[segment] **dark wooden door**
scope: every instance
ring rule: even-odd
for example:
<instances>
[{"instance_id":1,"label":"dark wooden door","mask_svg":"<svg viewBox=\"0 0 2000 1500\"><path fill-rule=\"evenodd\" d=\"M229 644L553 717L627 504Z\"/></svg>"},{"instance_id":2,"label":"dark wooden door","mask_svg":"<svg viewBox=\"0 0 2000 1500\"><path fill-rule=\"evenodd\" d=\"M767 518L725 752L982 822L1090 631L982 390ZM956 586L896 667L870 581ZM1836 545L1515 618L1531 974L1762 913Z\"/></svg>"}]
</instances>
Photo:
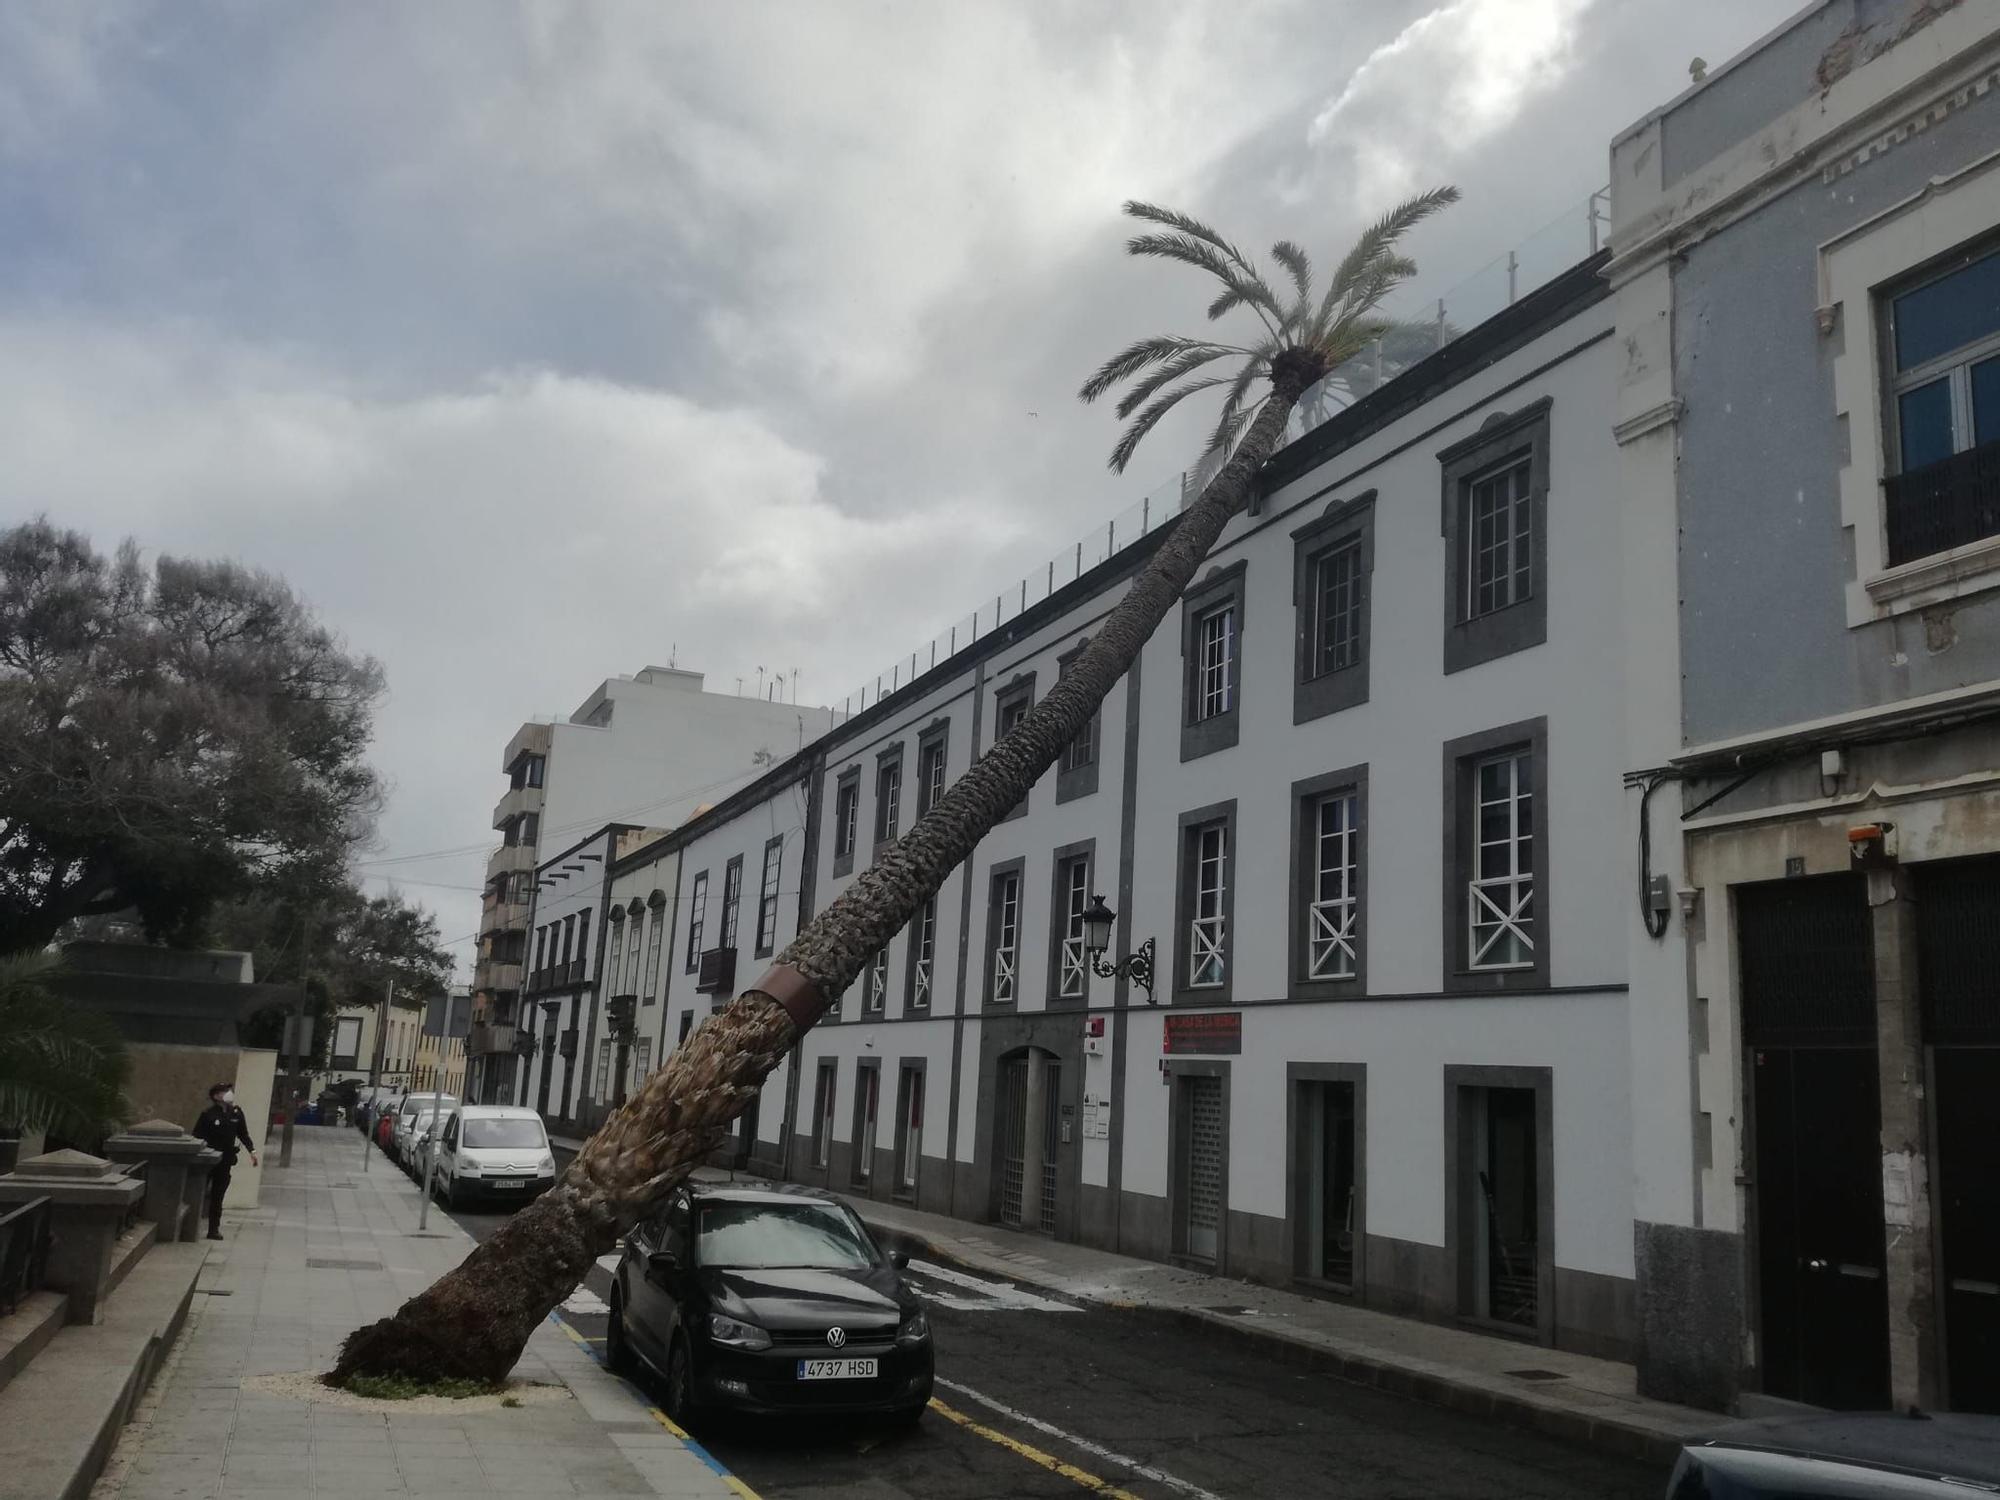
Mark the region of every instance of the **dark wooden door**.
<instances>
[{"instance_id":1,"label":"dark wooden door","mask_svg":"<svg viewBox=\"0 0 2000 1500\"><path fill-rule=\"evenodd\" d=\"M1942 1267L1942 1304L1950 1407L1956 1411L2000 1413L2000 1048L1938 1048L1933 1056L1937 1209Z\"/></svg>"}]
</instances>

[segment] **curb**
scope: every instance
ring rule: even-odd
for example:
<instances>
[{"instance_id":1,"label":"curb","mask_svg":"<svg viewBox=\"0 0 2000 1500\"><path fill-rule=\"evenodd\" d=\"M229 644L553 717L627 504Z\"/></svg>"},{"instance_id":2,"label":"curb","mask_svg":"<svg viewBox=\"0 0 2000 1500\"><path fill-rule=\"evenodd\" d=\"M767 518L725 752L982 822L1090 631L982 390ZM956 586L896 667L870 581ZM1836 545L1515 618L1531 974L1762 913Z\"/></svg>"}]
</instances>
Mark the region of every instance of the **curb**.
<instances>
[{"instance_id":1,"label":"curb","mask_svg":"<svg viewBox=\"0 0 2000 1500\"><path fill-rule=\"evenodd\" d=\"M1230 1316L1191 1308L1144 1306L1143 1310L1163 1314L1187 1326L1275 1357L1284 1363L1429 1404L1514 1425L1613 1456L1671 1467L1693 1433L1675 1434L1629 1418L1584 1411L1438 1372L1435 1368L1353 1348L1332 1347L1279 1327L1247 1324ZM870 1219L861 1204L852 1205L883 1244L966 1270L1000 1276L1060 1293L1065 1290L1051 1278L1038 1277L1032 1268L976 1257L939 1245L915 1233Z\"/></svg>"}]
</instances>

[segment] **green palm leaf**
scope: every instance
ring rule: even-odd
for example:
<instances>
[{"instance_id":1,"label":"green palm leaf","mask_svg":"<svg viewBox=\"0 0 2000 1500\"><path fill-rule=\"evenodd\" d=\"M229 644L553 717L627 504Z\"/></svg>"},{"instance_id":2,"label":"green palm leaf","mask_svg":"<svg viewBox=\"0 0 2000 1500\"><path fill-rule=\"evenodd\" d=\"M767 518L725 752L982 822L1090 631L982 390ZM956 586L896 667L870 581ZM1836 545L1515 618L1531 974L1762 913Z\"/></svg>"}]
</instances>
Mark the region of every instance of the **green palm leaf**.
<instances>
[{"instance_id":1,"label":"green palm leaf","mask_svg":"<svg viewBox=\"0 0 2000 1500\"><path fill-rule=\"evenodd\" d=\"M121 1037L108 1020L65 999L52 984L60 967L40 954L0 959L0 1123L18 1129L41 1130L73 1139L92 1141L121 1123L130 1111L123 1092L131 1065Z\"/></svg>"},{"instance_id":2,"label":"green palm leaf","mask_svg":"<svg viewBox=\"0 0 2000 1500\"><path fill-rule=\"evenodd\" d=\"M1189 383L1158 398L1140 412L1121 437L1112 454L1111 465L1114 472L1122 473L1140 442L1175 405L1188 396L1202 390L1232 383L1228 377L1215 377Z\"/></svg>"}]
</instances>

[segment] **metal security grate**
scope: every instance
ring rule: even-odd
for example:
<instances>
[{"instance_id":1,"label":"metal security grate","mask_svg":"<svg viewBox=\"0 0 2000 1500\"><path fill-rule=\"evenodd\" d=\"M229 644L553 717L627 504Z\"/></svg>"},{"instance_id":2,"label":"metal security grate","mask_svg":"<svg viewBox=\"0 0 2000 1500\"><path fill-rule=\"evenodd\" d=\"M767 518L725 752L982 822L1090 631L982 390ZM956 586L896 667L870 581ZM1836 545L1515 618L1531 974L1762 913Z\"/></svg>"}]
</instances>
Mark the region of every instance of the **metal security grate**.
<instances>
[{"instance_id":1,"label":"metal security grate","mask_svg":"<svg viewBox=\"0 0 2000 1500\"><path fill-rule=\"evenodd\" d=\"M1876 1037L1871 923L1864 880L1858 875L1840 874L1736 887L1745 1040L1752 1046L1817 1045L1872 1045Z\"/></svg>"},{"instance_id":2,"label":"metal security grate","mask_svg":"<svg viewBox=\"0 0 2000 1500\"><path fill-rule=\"evenodd\" d=\"M1186 1249L1192 1255L1208 1259L1216 1259L1221 1215L1224 1128L1221 1081L1215 1077L1186 1078L1188 1121Z\"/></svg>"},{"instance_id":3,"label":"metal security grate","mask_svg":"<svg viewBox=\"0 0 2000 1500\"><path fill-rule=\"evenodd\" d=\"M1045 1067L1043 1075L1043 1125L1039 1220L1039 1226L1043 1233L1053 1234L1056 1228L1057 1212L1057 1173L1060 1109L1060 1069L1053 1062Z\"/></svg>"},{"instance_id":4,"label":"metal security grate","mask_svg":"<svg viewBox=\"0 0 2000 1500\"><path fill-rule=\"evenodd\" d=\"M1002 1177L1001 1184L1001 1218L1003 1223L1019 1227L1022 1223L1025 1176L1025 1158L1027 1071L1024 1059L1002 1063L999 1076L998 1138L1001 1144Z\"/></svg>"},{"instance_id":5,"label":"metal security grate","mask_svg":"<svg viewBox=\"0 0 2000 1500\"><path fill-rule=\"evenodd\" d=\"M1991 442L1884 480L1889 563L1894 565L2000 534L2000 443Z\"/></svg>"},{"instance_id":6,"label":"metal security grate","mask_svg":"<svg viewBox=\"0 0 2000 1500\"><path fill-rule=\"evenodd\" d=\"M2000 857L1983 857L1916 866L1916 908L1924 1040L1936 1045L2000 1045Z\"/></svg>"}]
</instances>

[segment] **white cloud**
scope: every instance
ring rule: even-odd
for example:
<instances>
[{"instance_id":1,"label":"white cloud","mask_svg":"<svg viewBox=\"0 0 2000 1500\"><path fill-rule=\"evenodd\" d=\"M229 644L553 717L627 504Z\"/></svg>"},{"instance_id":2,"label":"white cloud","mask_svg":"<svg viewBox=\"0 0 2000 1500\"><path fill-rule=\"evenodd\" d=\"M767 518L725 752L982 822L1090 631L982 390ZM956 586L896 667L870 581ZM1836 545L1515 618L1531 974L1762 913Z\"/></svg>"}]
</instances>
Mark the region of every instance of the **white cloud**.
<instances>
[{"instance_id":1,"label":"white cloud","mask_svg":"<svg viewBox=\"0 0 2000 1500\"><path fill-rule=\"evenodd\" d=\"M1529 102L1561 85L1572 67L1581 19L1594 0L1452 0L1411 21L1396 37L1376 49L1314 118L1308 138L1315 147L1349 154L1364 198L1377 202L1400 198L1510 125Z\"/></svg>"}]
</instances>

